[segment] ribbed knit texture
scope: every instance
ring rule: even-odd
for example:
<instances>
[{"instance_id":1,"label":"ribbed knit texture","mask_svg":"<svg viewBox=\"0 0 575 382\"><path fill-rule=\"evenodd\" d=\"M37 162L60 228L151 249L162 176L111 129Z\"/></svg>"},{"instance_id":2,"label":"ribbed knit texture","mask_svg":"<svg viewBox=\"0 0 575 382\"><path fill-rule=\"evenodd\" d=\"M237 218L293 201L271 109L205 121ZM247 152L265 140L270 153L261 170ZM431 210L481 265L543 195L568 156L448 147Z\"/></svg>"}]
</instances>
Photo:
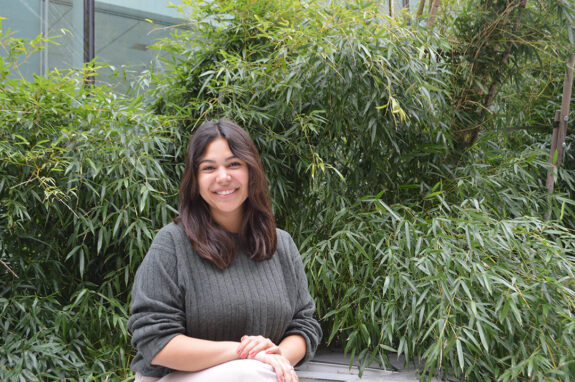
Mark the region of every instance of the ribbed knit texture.
<instances>
[{"instance_id":1,"label":"ribbed knit texture","mask_svg":"<svg viewBox=\"0 0 575 382\"><path fill-rule=\"evenodd\" d=\"M220 341L239 341L243 335L261 335L270 339L277 344L288 334L301 334L306 340L306 355L302 363L312 357L315 352L322 335L319 323L312 317L316 307L309 293L306 277L300 255L290 235L284 231L278 229L278 250L271 259L263 261L252 261L242 250L230 266L221 270L210 262L199 257L193 250L189 240L180 226L172 223L160 229L136 274L132 294L131 316L127 325L132 334L132 344L138 351L132 363L132 369L146 376L160 377L170 373L170 369L150 365L151 360L175 335L182 334L197 338Z\"/></svg>"}]
</instances>

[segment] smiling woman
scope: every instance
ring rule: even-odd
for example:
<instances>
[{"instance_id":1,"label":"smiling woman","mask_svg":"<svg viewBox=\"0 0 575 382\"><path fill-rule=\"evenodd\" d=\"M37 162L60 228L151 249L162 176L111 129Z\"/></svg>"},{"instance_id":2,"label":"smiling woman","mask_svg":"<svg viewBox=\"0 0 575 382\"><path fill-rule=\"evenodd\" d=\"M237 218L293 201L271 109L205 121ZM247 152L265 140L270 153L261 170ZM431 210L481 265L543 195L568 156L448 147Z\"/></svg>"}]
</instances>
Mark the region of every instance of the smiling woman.
<instances>
[{"instance_id":1,"label":"smiling woman","mask_svg":"<svg viewBox=\"0 0 575 382\"><path fill-rule=\"evenodd\" d=\"M180 188L179 216L159 232L137 272L132 293L132 313L128 325L133 334L132 344L138 350L132 365L137 382L157 381L161 377L161 382L178 381L193 382L220 380L251 381L276 381L296 382L298 378L293 366L307 360L314 354L322 334L319 324L313 317L315 305L310 295L301 257L290 235L276 228L268 192L268 185L257 150L249 135L233 122L222 120L202 124L195 133L188 147L186 165Z\"/></svg>"},{"instance_id":2,"label":"smiling woman","mask_svg":"<svg viewBox=\"0 0 575 382\"><path fill-rule=\"evenodd\" d=\"M243 204L248 196L248 181L249 175L246 163L232 153L227 142L224 138L217 138L208 145L203 158L200 162L198 174L199 191L202 198L209 206L213 219L229 232L238 233L241 226Z\"/></svg>"},{"instance_id":3,"label":"smiling woman","mask_svg":"<svg viewBox=\"0 0 575 382\"><path fill-rule=\"evenodd\" d=\"M271 257L277 247L276 227L269 196L268 185L257 149L248 134L235 123L225 120L215 122L205 122L198 128L188 146L186 164L180 188L180 202L179 215L175 222L180 223L198 255L213 262L220 268L228 266L236 256L237 239L252 260L263 260ZM236 188L239 192L228 197L224 194ZM214 195L213 191L218 191L224 195ZM236 232L239 236L229 235Z\"/></svg>"}]
</instances>

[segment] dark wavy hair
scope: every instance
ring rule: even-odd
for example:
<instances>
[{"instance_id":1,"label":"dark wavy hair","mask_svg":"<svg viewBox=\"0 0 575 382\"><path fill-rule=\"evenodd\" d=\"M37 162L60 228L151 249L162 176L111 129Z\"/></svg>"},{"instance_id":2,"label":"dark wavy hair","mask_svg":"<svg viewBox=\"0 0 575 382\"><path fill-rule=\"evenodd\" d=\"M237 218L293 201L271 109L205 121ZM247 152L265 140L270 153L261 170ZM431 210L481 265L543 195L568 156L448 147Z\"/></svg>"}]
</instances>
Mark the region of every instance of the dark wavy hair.
<instances>
[{"instance_id":1,"label":"dark wavy hair","mask_svg":"<svg viewBox=\"0 0 575 382\"><path fill-rule=\"evenodd\" d=\"M203 122L197 129L188 146L184 173L181 182L179 194L180 198L179 215L174 221L182 225L194 249L199 256L212 262L222 270L233 262L240 246L252 260L263 260L271 258L277 249L276 226L270 200L268 185L260 158L254 143L246 131L232 121L223 120ZM198 165L208 145L217 138L225 138L232 153L247 164L249 172L248 196L243 206L243 215L238 241L235 235L229 232L213 220L209 207L200 195L198 181Z\"/></svg>"}]
</instances>

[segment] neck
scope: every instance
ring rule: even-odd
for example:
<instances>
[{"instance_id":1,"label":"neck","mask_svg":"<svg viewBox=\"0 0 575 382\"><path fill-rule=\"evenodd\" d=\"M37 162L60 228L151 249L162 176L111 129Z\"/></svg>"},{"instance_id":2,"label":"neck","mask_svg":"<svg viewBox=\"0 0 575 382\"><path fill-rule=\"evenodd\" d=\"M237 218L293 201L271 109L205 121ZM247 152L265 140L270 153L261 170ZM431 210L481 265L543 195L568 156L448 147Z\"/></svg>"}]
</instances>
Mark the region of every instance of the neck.
<instances>
[{"instance_id":1,"label":"neck","mask_svg":"<svg viewBox=\"0 0 575 382\"><path fill-rule=\"evenodd\" d=\"M242 218L242 212L226 214L214 214L212 211L212 217L214 220L216 222L226 230L232 233L239 233L241 228Z\"/></svg>"}]
</instances>

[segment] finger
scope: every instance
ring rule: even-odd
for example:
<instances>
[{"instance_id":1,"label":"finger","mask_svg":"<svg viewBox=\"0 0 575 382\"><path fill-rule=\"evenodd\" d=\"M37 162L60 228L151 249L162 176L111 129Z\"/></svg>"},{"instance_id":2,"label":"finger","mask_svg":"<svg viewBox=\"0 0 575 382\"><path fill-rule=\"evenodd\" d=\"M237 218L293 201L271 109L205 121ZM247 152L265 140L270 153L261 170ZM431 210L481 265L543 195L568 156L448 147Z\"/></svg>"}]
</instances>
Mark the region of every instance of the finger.
<instances>
[{"instance_id":1,"label":"finger","mask_svg":"<svg viewBox=\"0 0 575 382\"><path fill-rule=\"evenodd\" d=\"M259 343L250 350L249 353L250 357L254 356L261 351L272 349L277 347L271 340L267 339L263 340L265 341Z\"/></svg>"},{"instance_id":2,"label":"finger","mask_svg":"<svg viewBox=\"0 0 575 382\"><path fill-rule=\"evenodd\" d=\"M292 367L291 371L292 375L292 382L299 382L299 378L294 368Z\"/></svg>"},{"instance_id":3,"label":"finger","mask_svg":"<svg viewBox=\"0 0 575 382\"><path fill-rule=\"evenodd\" d=\"M265 346L261 346L261 343L256 340L250 340L244 347L242 351L242 358L247 357L251 357L255 356L255 354L261 350L265 349Z\"/></svg>"},{"instance_id":4,"label":"finger","mask_svg":"<svg viewBox=\"0 0 575 382\"><path fill-rule=\"evenodd\" d=\"M288 363L287 365L283 365L283 372L284 376L283 381L286 382L294 382L298 381L298 378L293 367Z\"/></svg>"},{"instance_id":5,"label":"finger","mask_svg":"<svg viewBox=\"0 0 575 382\"><path fill-rule=\"evenodd\" d=\"M283 369L277 360L273 359L270 363L276 373L276 374L278 381L279 382L285 382L285 373Z\"/></svg>"},{"instance_id":6,"label":"finger","mask_svg":"<svg viewBox=\"0 0 575 382\"><path fill-rule=\"evenodd\" d=\"M264 351L263 351L256 354L255 359L270 365L273 369L276 375L278 382L296 382L299 380L292 365L286 358L279 354L268 354Z\"/></svg>"},{"instance_id":7,"label":"finger","mask_svg":"<svg viewBox=\"0 0 575 382\"><path fill-rule=\"evenodd\" d=\"M251 346L249 345L253 343L253 337L245 335L241 338L238 348L236 349L236 353L241 355L242 353L246 353L245 351L246 347Z\"/></svg>"},{"instance_id":8,"label":"finger","mask_svg":"<svg viewBox=\"0 0 575 382\"><path fill-rule=\"evenodd\" d=\"M282 382L294 382L294 377L298 378L295 374L295 371L287 359L280 356L272 356L270 363L276 372Z\"/></svg>"},{"instance_id":9,"label":"finger","mask_svg":"<svg viewBox=\"0 0 575 382\"><path fill-rule=\"evenodd\" d=\"M242 337L242 339L236 350L237 355L242 353L244 348L246 344L246 342L244 342L244 337Z\"/></svg>"},{"instance_id":10,"label":"finger","mask_svg":"<svg viewBox=\"0 0 575 382\"><path fill-rule=\"evenodd\" d=\"M293 382L292 374L291 365L285 365L284 363L283 368L284 378L284 382Z\"/></svg>"},{"instance_id":11,"label":"finger","mask_svg":"<svg viewBox=\"0 0 575 382\"><path fill-rule=\"evenodd\" d=\"M237 352L241 352L242 351L248 346L249 346L255 342L257 344L259 340L258 341L257 337L245 335L243 336L242 336L240 340L240 344L237 349Z\"/></svg>"},{"instance_id":12,"label":"finger","mask_svg":"<svg viewBox=\"0 0 575 382\"><path fill-rule=\"evenodd\" d=\"M264 352L259 352L261 353L257 353L255 359L256 359L271 366L276 376L278 382L284 382L284 370L279 359L280 356L274 355L269 355Z\"/></svg>"},{"instance_id":13,"label":"finger","mask_svg":"<svg viewBox=\"0 0 575 382\"><path fill-rule=\"evenodd\" d=\"M273 346L267 349L266 350L266 354L280 354L281 356L281 350L279 346Z\"/></svg>"},{"instance_id":14,"label":"finger","mask_svg":"<svg viewBox=\"0 0 575 382\"><path fill-rule=\"evenodd\" d=\"M248 343L241 349L239 354L241 358L245 358L249 356L251 352L254 345L253 343Z\"/></svg>"},{"instance_id":15,"label":"finger","mask_svg":"<svg viewBox=\"0 0 575 382\"><path fill-rule=\"evenodd\" d=\"M259 352L267 349L276 346L271 340L262 336L245 336L241 338L241 342L236 351L240 356L242 358L250 357L251 358L255 356Z\"/></svg>"},{"instance_id":16,"label":"finger","mask_svg":"<svg viewBox=\"0 0 575 382\"><path fill-rule=\"evenodd\" d=\"M249 354L250 358L254 356L261 351L269 349L278 347L269 339L264 337L259 336L259 337L254 339L254 341L250 344L248 344L244 347L243 352ZM279 347L277 351L271 353L279 353Z\"/></svg>"}]
</instances>

